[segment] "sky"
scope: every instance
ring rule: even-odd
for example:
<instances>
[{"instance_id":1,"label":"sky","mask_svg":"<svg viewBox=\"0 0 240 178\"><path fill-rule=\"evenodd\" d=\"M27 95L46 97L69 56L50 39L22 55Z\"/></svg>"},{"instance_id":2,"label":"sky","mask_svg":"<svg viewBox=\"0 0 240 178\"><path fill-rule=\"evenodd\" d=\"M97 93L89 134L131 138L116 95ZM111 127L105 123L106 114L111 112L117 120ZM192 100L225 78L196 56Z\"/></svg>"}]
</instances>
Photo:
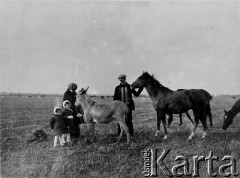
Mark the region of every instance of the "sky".
<instances>
[{"instance_id":1,"label":"sky","mask_svg":"<svg viewBox=\"0 0 240 178\"><path fill-rule=\"evenodd\" d=\"M121 74L127 74L127 80L130 84L145 71L155 75L161 84L173 90L180 88L202 88L213 94L240 94L240 11L240 1L209 1L205 0L201 1L127 1L52 1L34 0L36 1L1 1L0 6L0 89L7 92L42 93L65 93L68 83L74 82L78 84L78 89L89 86L89 93L94 94L113 94L115 88L119 83L117 77Z\"/></svg>"}]
</instances>

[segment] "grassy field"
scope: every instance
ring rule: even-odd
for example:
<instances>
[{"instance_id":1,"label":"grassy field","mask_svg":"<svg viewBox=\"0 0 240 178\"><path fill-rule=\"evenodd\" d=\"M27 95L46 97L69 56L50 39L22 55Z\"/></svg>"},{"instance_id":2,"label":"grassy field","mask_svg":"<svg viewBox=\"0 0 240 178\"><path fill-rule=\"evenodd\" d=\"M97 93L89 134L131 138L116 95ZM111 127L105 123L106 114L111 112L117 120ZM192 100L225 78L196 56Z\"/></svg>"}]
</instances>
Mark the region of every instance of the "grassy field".
<instances>
[{"instance_id":1,"label":"grassy field","mask_svg":"<svg viewBox=\"0 0 240 178\"><path fill-rule=\"evenodd\" d=\"M163 131L159 137L154 136L156 129L156 113L149 98L135 98L136 110L133 114L135 133L134 138L128 146L126 143L126 137L123 138L119 144L116 144L117 138L116 134L117 130L117 123L111 123L107 125L96 125L96 139L93 143L85 142L86 126L81 124L81 137L76 145L65 147L61 147L53 148L53 139L52 132L49 126L49 122L53 112L53 107L57 105L61 105L62 97L16 97L6 96L1 98L0 102L1 130L1 177L85 177L106 177L142 177L143 165L143 151L149 148L153 149L157 147L160 151L164 149L171 149L170 155L165 160L166 165L171 168L177 155L182 155L190 159L190 171L192 168L192 156L196 155L201 156L208 156L211 149L214 155L219 156L219 162L214 162L214 171L218 173L218 167L222 164L221 160L223 156L230 155L236 160L237 170L240 174L240 115L236 116L232 125L225 131L221 130L223 119L223 109L230 109L233 104L240 97L222 96L214 97L211 105L214 125L205 139L201 139L202 133L202 126L200 125L195 136L192 141L186 142L193 126L189 120L184 116L182 126L178 127L179 121L178 116L175 116L174 121L169 131L169 136L168 140L163 140ZM44 142L34 142L30 144L26 142L35 129L43 129L48 135L48 141ZM209 177L205 163L200 163L200 177ZM104 101L111 100L111 98L93 98L97 101ZM162 172L158 169L158 177L165 177ZM161 131L163 130L161 125Z\"/></svg>"}]
</instances>

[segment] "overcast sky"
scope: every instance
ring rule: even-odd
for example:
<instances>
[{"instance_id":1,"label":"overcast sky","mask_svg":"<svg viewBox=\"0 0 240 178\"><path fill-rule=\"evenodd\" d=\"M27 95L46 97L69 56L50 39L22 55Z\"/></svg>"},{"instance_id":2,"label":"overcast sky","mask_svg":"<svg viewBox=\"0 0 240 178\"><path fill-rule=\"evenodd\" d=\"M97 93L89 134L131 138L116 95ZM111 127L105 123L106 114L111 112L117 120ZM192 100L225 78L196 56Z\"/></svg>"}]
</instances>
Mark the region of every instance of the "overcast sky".
<instances>
[{"instance_id":1,"label":"overcast sky","mask_svg":"<svg viewBox=\"0 0 240 178\"><path fill-rule=\"evenodd\" d=\"M100 2L64 1L60 2L52 1L20 1L1 1L0 10L0 29L1 91L20 92L64 93L69 82L76 82L80 88L90 86L89 92L96 94L113 94L115 86L119 83L117 79L118 75L123 73L127 75L127 79L130 84L145 71L153 73L162 84L174 90L180 88L203 88L213 94L240 94L240 5L239 1L189 1L115 2Z\"/></svg>"}]
</instances>

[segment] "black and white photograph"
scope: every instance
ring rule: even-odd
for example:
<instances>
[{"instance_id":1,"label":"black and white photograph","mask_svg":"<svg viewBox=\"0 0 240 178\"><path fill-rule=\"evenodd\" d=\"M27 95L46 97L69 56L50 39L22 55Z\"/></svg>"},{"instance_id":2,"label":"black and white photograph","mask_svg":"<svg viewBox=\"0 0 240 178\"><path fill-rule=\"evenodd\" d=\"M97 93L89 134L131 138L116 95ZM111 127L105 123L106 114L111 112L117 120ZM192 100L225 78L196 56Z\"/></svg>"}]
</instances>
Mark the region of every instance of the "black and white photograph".
<instances>
[{"instance_id":1,"label":"black and white photograph","mask_svg":"<svg viewBox=\"0 0 240 178\"><path fill-rule=\"evenodd\" d=\"M0 0L0 151L0 178L92 178L191 177L207 178L240 177L240 4L239 0L152 0L146 1L108 0Z\"/></svg>"}]
</instances>

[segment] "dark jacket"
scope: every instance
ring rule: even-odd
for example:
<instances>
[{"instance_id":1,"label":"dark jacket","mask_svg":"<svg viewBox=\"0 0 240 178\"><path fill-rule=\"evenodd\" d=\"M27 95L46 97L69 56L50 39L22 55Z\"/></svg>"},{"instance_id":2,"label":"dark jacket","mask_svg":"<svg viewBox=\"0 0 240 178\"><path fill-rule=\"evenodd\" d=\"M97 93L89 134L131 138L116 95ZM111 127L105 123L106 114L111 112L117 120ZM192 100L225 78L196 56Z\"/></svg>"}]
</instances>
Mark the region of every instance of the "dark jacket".
<instances>
[{"instance_id":1,"label":"dark jacket","mask_svg":"<svg viewBox=\"0 0 240 178\"><path fill-rule=\"evenodd\" d=\"M68 127L69 127L70 133L75 134L77 132L75 122L74 122L76 117L73 119L69 119L68 116L73 116L73 112L72 110L64 109L62 113L62 115L64 118Z\"/></svg>"},{"instance_id":2,"label":"dark jacket","mask_svg":"<svg viewBox=\"0 0 240 178\"><path fill-rule=\"evenodd\" d=\"M54 117L52 117L50 121L50 126L52 130L53 128L54 134L54 136L59 136L63 134L69 133L69 131L67 127L66 122L63 116L61 115L54 115Z\"/></svg>"},{"instance_id":3,"label":"dark jacket","mask_svg":"<svg viewBox=\"0 0 240 178\"><path fill-rule=\"evenodd\" d=\"M132 94L136 96L139 96L143 89L144 88L142 88L137 91L136 91L133 89L131 89L129 84L127 83L123 84L121 84L116 87L115 90L114 95L114 99L112 100L117 100L122 101L122 96L121 88L124 86L126 86L128 91L127 94L128 94L127 99L128 97L128 101L123 101L124 102L128 105L129 109L134 110L135 110L135 107L134 102L132 98Z\"/></svg>"},{"instance_id":4,"label":"dark jacket","mask_svg":"<svg viewBox=\"0 0 240 178\"><path fill-rule=\"evenodd\" d=\"M73 111L75 117L78 113L84 114L83 113L83 111L81 107L79 106L77 109L75 105L76 99L76 95L78 94L74 91L75 92L71 92L68 88L67 90L64 94L63 99L63 101L68 100L71 104L71 108Z\"/></svg>"}]
</instances>

